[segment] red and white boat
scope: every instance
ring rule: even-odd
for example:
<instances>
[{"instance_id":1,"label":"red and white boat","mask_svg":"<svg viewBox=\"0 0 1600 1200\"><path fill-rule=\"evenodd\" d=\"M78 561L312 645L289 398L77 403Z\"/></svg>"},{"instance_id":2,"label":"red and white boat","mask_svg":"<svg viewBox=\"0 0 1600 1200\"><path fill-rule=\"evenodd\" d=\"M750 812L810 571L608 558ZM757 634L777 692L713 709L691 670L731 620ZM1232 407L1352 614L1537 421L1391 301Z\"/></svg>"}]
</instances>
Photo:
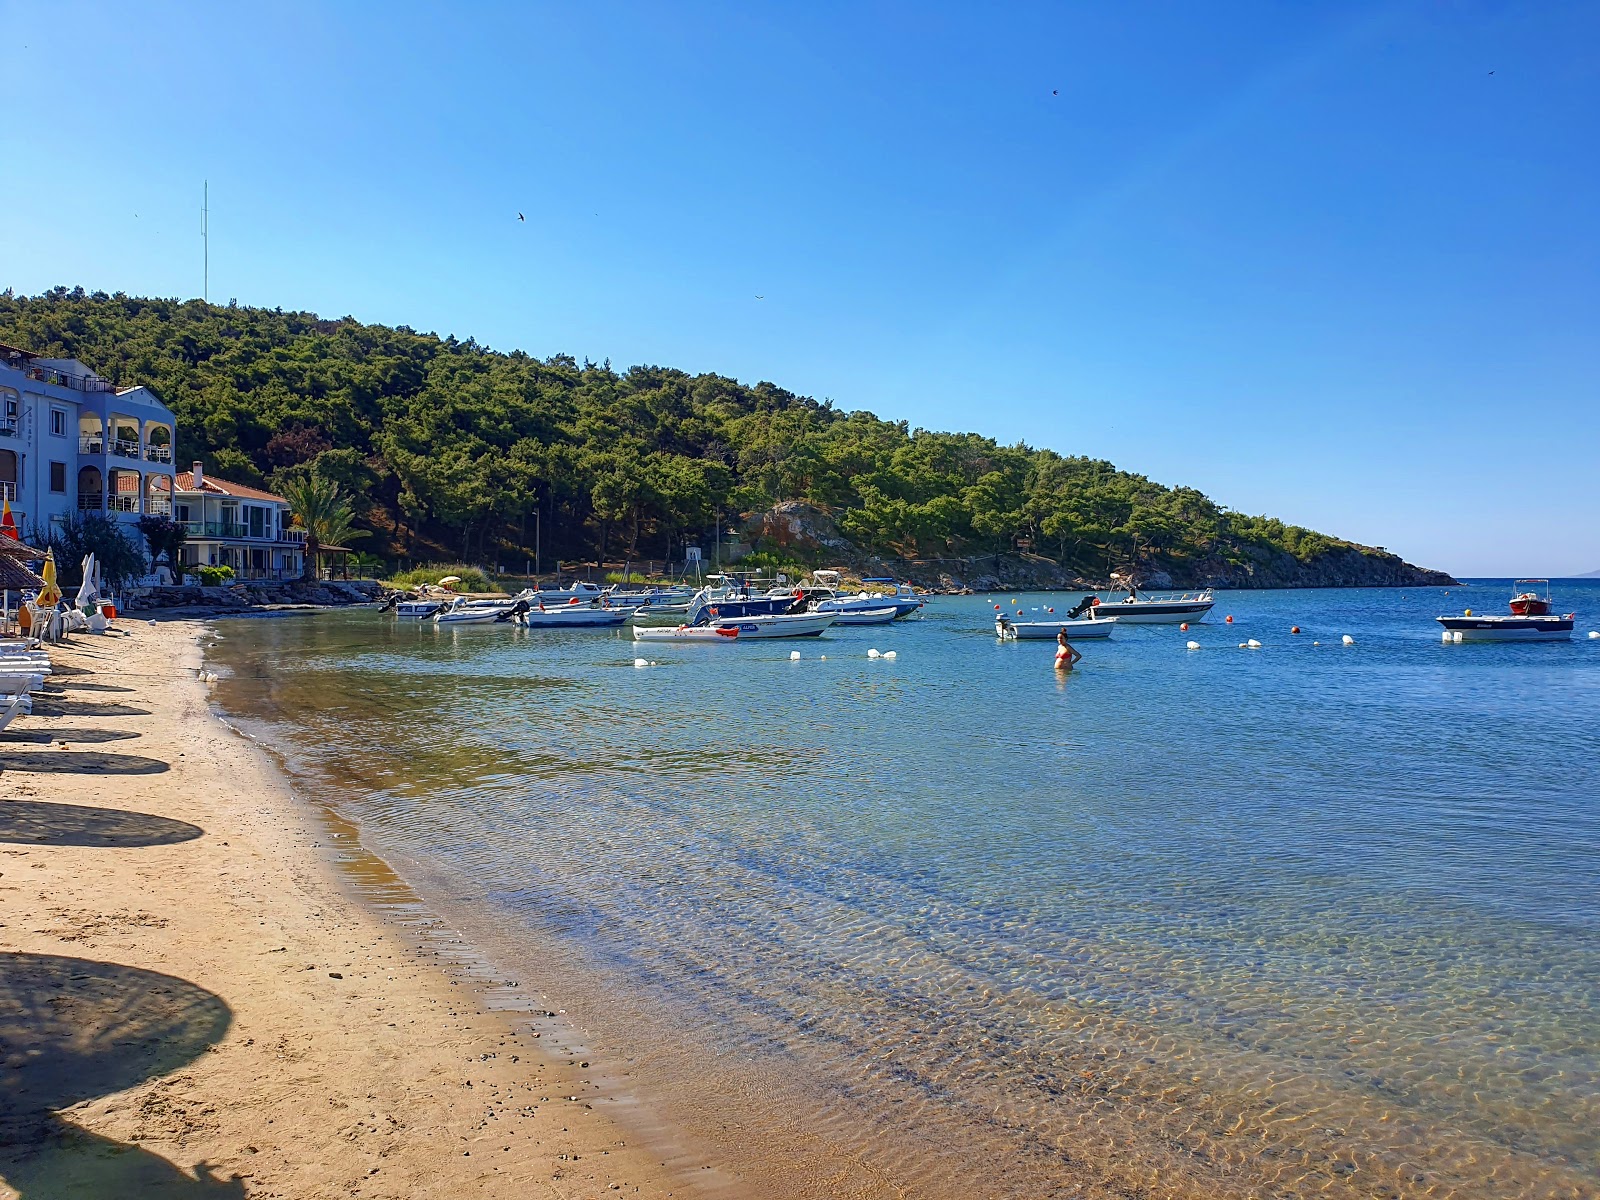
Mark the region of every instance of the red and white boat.
<instances>
[{"instance_id":1,"label":"red and white boat","mask_svg":"<svg viewBox=\"0 0 1600 1200\"><path fill-rule=\"evenodd\" d=\"M1552 615L1548 579L1523 579L1514 582L1509 615L1476 615L1469 609L1461 616L1441 616L1435 619L1443 626L1445 641L1543 641L1570 640L1576 614Z\"/></svg>"}]
</instances>

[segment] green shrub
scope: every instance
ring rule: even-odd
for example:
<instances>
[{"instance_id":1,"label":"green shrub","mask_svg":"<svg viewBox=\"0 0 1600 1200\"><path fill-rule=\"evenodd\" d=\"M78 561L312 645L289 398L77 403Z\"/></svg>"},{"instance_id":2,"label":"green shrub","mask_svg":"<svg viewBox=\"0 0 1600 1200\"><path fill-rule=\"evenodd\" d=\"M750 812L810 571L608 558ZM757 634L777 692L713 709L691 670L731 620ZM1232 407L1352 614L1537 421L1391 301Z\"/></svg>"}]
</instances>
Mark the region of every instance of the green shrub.
<instances>
[{"instance_id":1,"label":"green shrub","mask_svg":"<svg viewBox=\"0 0 1600 1200\"><path fill-rule=\"evenodd\" d=\"M490 592L499 590L482 569L462 564L428 564L415 567L393 576L387 581L391 587L405 589L416 588L425 584L436 585L442 579L453 575L459 577L460 582L451 586L459 592Z\"/></svg>"},{"instance_id":2,"label":"green shrub","mask_svg":"<svg viewBox=\"0 0 1600 1200\"><path fill-rule=\"evenodd\" d=\"M197 571L202 586L213 587L225 585L233 580L235 573L231 566L200 566Z\"/></svg>"}]
</instances>

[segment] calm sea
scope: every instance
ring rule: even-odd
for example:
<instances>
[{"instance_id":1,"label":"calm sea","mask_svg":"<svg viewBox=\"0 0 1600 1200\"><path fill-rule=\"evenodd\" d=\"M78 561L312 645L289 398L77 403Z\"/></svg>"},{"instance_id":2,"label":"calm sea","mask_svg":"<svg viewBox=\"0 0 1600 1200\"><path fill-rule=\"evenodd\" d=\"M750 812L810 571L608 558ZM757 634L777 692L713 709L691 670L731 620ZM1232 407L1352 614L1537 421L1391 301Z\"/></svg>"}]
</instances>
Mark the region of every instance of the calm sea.
<instances>
[{"instance_id":1,"label":"calm sea","mask_svg":"<svg viewBox=\"0 0 1600 1200\"><path fill-rule=\"evenodd\" d=\"M829 1194L830 1172L924 1195L1063 1196L1100 1181L1115 1195L1572 1197L1600 1195L1600 646L1600 582L1554 584L1558 609L1581 615L1571 644L1443 645L1432 616L1462 609L1503 612L1508 587L1490 581L1461 589L1226 592L1204 625L1120 628L1066 678L1051 670L1053 644L996 642L992 596L935 599L922 619L791 642L641 647L608 632L433 627L364 610L223 623L210 659L229 671L218 700L276 746L307 792L327 801L496 964L563 1002L625 1083L716 1149L761 1152L748 1194ZM1064 613L1069 596L1018 596Z\"/></svg>"}]
</instances>

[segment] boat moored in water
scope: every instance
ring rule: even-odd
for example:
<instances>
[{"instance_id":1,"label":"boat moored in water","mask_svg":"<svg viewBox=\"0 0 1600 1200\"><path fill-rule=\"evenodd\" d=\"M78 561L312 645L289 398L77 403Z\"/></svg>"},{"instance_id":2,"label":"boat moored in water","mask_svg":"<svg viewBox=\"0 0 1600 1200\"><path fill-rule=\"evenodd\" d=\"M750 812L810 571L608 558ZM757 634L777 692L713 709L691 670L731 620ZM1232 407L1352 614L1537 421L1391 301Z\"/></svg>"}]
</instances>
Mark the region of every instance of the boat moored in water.
<instances>
[{"instance_id":1,"label":"boat moored in water","mask_svg":"<svg viewBox=\"0 0 1600 1200\"><path fill-rule=\"evenodd\" d=\"M835 624L842 626L879 625L891 623L903 615L898 607L891 605L880 608L868 609L853 608L834 612ZM820 612L829 611L819 607L816 611Z\"/></svg>"},{"instance_id":2,"label":"boat moored in water","mask_svg":"<svg viewBox=\"0 0 1600 1200\"><path fill-rule=\"evenodd\" d=\"M648 627L635 625L633 629L633 636L636 641L691 642L730 642L738 639L740 630L736 627L725 628L706 626Z\"/></svg>"},{"instance_id":3,"label":"boat moored in water","mask_svg":"<svg viewBox=\"0 0 1600 1200\"><path fill-rule=\"evenodd\" d=\"M1547 641L1570 640L1575 621L1575 613L1556 615L1550 612L1549 580L1525 579L1514 581L1510 615L1476 615L1468 608L1462 616L1440 616L1435 619L1443 628L1446 641ZM1537 589L1543 584L1543 594Z\"/></svg>"},{"instance_id":4,"label":"boat moored in water","mask_svg":"<svg viewBox=\"0 0 1600 1200\"><path fill-rule=\"evenodd\" d=\"M1055 640L1060 633L1065 632L1069 640L1102 639L1110 637L1115 622L1068 618L1045 620L1020 620L1003 612L996 614L995 624L996 636L1003 640Z\"/></svg>"},{"instance_id":5,"label":"boat moored in water","mask_svg":"<svg viewBox=\"0 0 1600 1200\"><path fill-rule=\"evenodd\" d=\"M799 613L744 616L712 619L706 627L717 631L736 630L739 640L818 636L835 623L837 614L807 612Z\"/></svg>"},{"instance_id":6,"label":"boat moored in water","mask_svg":"<svg viewBox=\"0 0 1600 1200\"><path fill-rule=\"evenodd\" d=\"M1101 600L1098 596L1092 597L1089 613L1091 619L1101 621L1116 621L1120 623L1173 624L1201 620L1215 604L1212 589L1207 588L1198 592L1151 595L1130 587L1125 597L1119 600Z\"/></svg>"}]
</instances>

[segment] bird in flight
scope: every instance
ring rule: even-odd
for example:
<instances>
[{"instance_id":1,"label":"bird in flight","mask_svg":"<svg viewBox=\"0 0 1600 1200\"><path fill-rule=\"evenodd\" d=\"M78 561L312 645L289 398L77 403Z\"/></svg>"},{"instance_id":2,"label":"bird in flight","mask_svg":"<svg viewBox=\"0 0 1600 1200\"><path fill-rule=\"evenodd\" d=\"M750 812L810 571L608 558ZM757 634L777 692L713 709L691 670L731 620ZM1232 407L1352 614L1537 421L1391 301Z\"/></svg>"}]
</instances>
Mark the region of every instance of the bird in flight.
<instances>
[{"instance_id":1,"label":"bird in flight","mask_svg":"<svg viewBox=\"0 0 1600 1200\"><path fill-rule=\"evenodd\" d=\"M1052 94L1054 96L1059 96L1059 89L1053 89Z\"/></svg>"},{"instance_id":2,"label":"bird in flight","mask_svg":"<svg viewBox=\"0 0 1600 1200\"><path fill-rule=\"evenodd\" d=\"M1487 73L1490 75L1494 75L1496 71L1492 70Z\"/></svg>"},{"instance_id":3,"label":"bird in flight","mask_svg":"<svg viewBox=\"0 0 1600 1200\"><path fill-rule=\"evenodd\" d=\"M517 214L519 222L525 222L525 218L523 213L519 212Z\"/></svg>"},{"instance_id":4,"label":"bird in flight","mask_svg":"<svg viewBox=\"0 0 1600 1200\"><path fill-rule=\"evenodd\" d=\"M764 300L764 295L757 295L754 297L758 300Z\"/></svg>"}]
</instances>

